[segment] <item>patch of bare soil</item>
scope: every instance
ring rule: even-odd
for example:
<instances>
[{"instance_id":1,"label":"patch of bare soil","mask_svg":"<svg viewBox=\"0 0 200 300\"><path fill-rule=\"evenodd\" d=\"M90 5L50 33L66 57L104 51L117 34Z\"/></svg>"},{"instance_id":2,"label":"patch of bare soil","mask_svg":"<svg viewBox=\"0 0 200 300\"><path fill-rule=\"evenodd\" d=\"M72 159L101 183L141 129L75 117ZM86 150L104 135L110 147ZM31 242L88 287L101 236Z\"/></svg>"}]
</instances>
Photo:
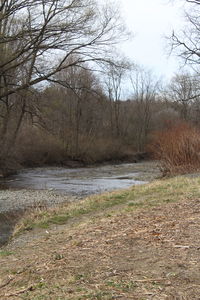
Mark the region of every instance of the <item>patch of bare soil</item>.
<instances>
[{"instance_id":1,"label":"patch of bare soil","mask_svg":"<svg viewBox=\"0 0 200 300\"><path fill-rule=\"evenodd\" d=\"M30 299L34 300L45 299L59 300L72 299L139 299L157 300L168 299L189 299L196 300L200 298L200 201L195 199L188 202L183 202L161 206L148 210L144 209L136 212L124 212L112 217L108 215L103 218L92 218L86 222L72 228L66 225L53 230L44 232L43 236L20 247L12 244L4 250L9 256L0 256L0 299Z\"/></svg>"}]
</instances>

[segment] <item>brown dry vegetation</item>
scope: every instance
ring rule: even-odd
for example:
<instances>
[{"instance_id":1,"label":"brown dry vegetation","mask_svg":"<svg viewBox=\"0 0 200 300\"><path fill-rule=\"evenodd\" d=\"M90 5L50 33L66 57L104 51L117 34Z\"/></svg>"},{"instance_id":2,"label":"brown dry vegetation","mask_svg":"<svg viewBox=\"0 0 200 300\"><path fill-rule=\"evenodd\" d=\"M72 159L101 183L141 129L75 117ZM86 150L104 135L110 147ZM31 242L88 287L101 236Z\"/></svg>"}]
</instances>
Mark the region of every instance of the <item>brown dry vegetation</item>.
<instances>
[{"instance_id":1,"label":"brown dry vegetation","mask_svg":"<svg viewBox=\"0 0 200 300\"><path fill-rule=\"evenodd\" d=\"M160 160L162 169L163 175L170 175L192 172L199 170L200 166L200 130L187 123L180 123L175 126L173 125L166 129L156 132L153 136L153 140L150 148L153 153L154 157Z\"/></svg>"},{"instance_id":2,"label":"brown dry vegetation","mask_svg":"<svg viewBox=\"0 0 200 300\"><path fill-rule=\"evenodd\" d=\"M90 140L87 136L81 135L79 141L79 150L80 151L76 152L75 146L73 141L69 146L66 145L57 137L47 133L47 132L32 128L28 128L28 130L24 130L21 134L18 139L18 143L15 149L15 154L16 158L21 164L26 166L43 165L45 164L50 165L54 164L59 165L66 165L72 160L76 160L86 164L90 164L99 162L119 160L127 159L132 156L134 156L134 152L133 147L129 146L123 144L122 140L118 139L100 138L96 137L96 138Z\"/></svg>"},{"instance_id":3,"label":"brown dry vegetation","mask_svg":"<svg viewBox=\"0 0 200 300\"><path fill-rule=\"evenodd\" d=\"M174 179L159 181L140 187L135 187L128 190L86 200L86 214L75 216L64 225L52 226L46 229L37 229L15 239L0 251L0 296L2 300L13 299L37 300L42 299L62 300L95 299L136 299L140 300L185 299L192 299L196 300L200 298L199 287L200 283L199 274L199 249L200 235L199 231L200 205L199 178L191 179L182 177ZM90 203L99 203L94 211L88 209ZM110 201L111 205L104 205Z\"/></svg>"}]
</instances>

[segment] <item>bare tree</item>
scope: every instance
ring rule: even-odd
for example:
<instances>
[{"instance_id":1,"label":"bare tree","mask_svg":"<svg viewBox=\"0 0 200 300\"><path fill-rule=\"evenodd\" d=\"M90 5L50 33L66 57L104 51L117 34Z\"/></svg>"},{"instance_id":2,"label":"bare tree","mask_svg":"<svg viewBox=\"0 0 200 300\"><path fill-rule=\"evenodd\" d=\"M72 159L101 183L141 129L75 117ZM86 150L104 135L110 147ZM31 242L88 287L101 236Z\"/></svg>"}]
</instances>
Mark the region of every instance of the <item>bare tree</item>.
<instances>
[{"instance_id":1,"label":"bare tree","mask_svg":"<svg viewBox=\"0 0 200 300\"><path fill-rule=\"evenodd\" d=\"M181 58L185 61L184 62L193 66L199 73L200 55L200 1L198 0L187 0L185 1L191 4L191 9L187 9L189 10L185 13L185 16L187 24L183 30L179 33L173 32L171 38L172 50L174 51L176 50Z\"/></svg>"},{"instance_id":2,"label":"bare tree","mask_svg":"<svg viewBox=\"0 0 200 300\"><path fill-rule=\"evenodd\" d=\"M97 138L101 130L98 132L99 123L102 126L103 117L101 113L102 95L103 93L100 87L98 77L88 69L86 63L80 68L73 67L63 70L58 73L54 82L52 82L51 87L47 88L46 91L48 95L43 97L47 99L45 106L47 105L50 113L44 114L44 119L46 114L46 121L47 129L61 140L68 153L73 157L78 157L79 153L83 150L83 144L82 140L84 139L84 146L85 146L93 142L94 138ZM48 91L48 90L50 90L50 95Z\"/></svg>"},{"instance_id":3,"label":"bare tree","mask_svg":"<svg viewBox=\"0 0 200 300\"><path fill-rule=\"evenodd\" d=\"M131 76L131 80L133 92L132 99L135 103L134 111L133 115L135 127L136 146L138 152L143 151L147 141L148 134L150 130L150 125L152 118L152 103L154 103L158 91L159 81L154 78L152 73L143 69L138 67L135 71Z\"/></svg>"},{"instance_id":4,"label":"bare tree","mask_svg":"<svg viewBox=\"0 0 200 300\"><path fill-rule=\"evenodd\" d=\"M118 11L112 7L100 7L95 0L17 0L0 0L0 48L1 52L0 65L0 99L5 99L6 97L19 91L28 88L51 78L58 72L65 68L72 66L78 66L82 63L87 61L94 62L109 61L110 46L120 41L118 36L122 36L123 27L119 20ZM70 60L69 65L66 64L67 59L73 55L74 60Z\"/></svg>"},{"instance_id":5,"label":"bare tree","mask_svg":"<svg viewBox=\"0 0 200 300\"><path fill-rule=\"evenodd\" d=\"M85 67L85 63L88 62L91 68L102 63L110 63L110 59L113 46L120 41L119 36L124 40L124 28L120 20L118 10L110 5L99 5L96 0L0 0L0 110L0 127L1 147L0 152L7 153L11 150L11 145L13 146L22 123L24 117L30 113L31 93L35 87L42 83L57 80L56 74L65 69L77 68L81 69ZM65 82L68 88L72 89L71 81ZM13 143L9 142L13 139Z\"/></svg>"},{"instance_id":6,"label":"bare tree","mask_svg":"<svg viewBox=\"0 0 200 300\"><path fill-rule=\"evenodd\" d=\"M191 113L192 105L195 101L199 100L200 95L200 91L198 81L196 78L187 73L182 73L184 74L178 74L173 77L170 84L169 83L168 92L168 98L172 101L178 103L178 107L180 111L181 117L183 120L188 121L191 119Z\"/></svg>"},{"instance_id":7,"label":"bare tree","mask_svg":"<svg viewBox=\"0 0 200 300\"><path fill-rule=\"evenodd\" d=\"M122 93L122 88L124 77L125 77L127 72L130 68L130 63L129 63L124 59L120 59L122 60L119 60L114 64L109 65L106 73L104 81L105 81L106 92L108 96L109 101L110 115L110 125L111 135L117 137L119 137L121 133L120 116L120 108Z\"/></svg>"},{"instance_id":8,"label":"bare tree","mask_svg":"<svg viewBox=\"0 0 200 300\"><path fill-rule=\"evenodd\" d=\"M187 2L196 4L200 4L200 0L186 0Z\"/></svg>"}]
</instances>

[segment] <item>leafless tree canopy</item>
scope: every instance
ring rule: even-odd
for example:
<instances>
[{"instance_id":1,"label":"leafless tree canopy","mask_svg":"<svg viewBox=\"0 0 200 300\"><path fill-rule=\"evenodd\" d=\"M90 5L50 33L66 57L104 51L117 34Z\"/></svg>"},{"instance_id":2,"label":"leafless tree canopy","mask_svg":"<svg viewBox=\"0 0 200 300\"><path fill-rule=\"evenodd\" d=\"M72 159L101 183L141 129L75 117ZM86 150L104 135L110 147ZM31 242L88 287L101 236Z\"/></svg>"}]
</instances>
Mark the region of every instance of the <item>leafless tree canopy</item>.
<instances>
[{"instance_id":1,"label":"leafless tree canopy","mask_svg":"<svg viewBox=\"0 0 200 300\"><path fill-rule=\"evenodd\" d=\"M110 46L118 42L124 29L119 20L118 10L108 6L104 7L97 4L95 0L12 0L0 0L0 98L2 99L9 95L13 94L48 79L52 79L55 74L65 68L72 66L78 66L87 61L97 62L109 60ZM74 58L69 60L69 56Z\"/></svg>"},{"instance_id":2,"label":"leafless tree canopy","mask_svg":"<svg viewBox=\"0 0 200 300\"><path fill-rule=\"evenodd\" d=\"M172 47L172 49L178 51L180 57L184 59L185 63L188 63L194 65L199 65L200 63L200 6L199 8L200 1L198 0L186 0L186 2L193 4L188 12L186 12L186 17L187 25L180 33L174 32L173 33L171 37Z\"/></svg>"},{"instance_id":3,"label":"leafless tree canopy","mask_svg":"<svg viewBox=\"0 0 200 300\"><path fill-rule=\"evenodd\" d=\"M200 4L200 0L186 0L187 2L196 4Z\"/></svg>"}]
</instances>

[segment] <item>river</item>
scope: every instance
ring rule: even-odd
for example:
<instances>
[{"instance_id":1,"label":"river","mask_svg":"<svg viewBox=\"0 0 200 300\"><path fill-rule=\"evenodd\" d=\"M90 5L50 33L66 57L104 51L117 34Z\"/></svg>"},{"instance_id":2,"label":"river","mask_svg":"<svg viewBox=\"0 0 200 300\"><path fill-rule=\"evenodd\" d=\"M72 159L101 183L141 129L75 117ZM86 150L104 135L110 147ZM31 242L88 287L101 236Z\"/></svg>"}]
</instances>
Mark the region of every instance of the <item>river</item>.
<instances>
[{"instance_id":1,"label":"river","mask_svg":"<svg viewBox=\"0 0 200 300\"><path fill-rule=\"evenodd\" d=\"M139 162L141 163L127 164L116 164L82 168L69 168L51 167L28 169L21 170L17 175L13 175L6 179L2 179L0 183L3 188L0 192L0 244L4 244L7 239L19 217L21 211L28 209L34 205L38 205L37 198L44 198L45 203L46 206L54 204L54 198L56 198L57 203L64 201L71 197L75 197L74 199L80 199L92 194L96 194L114 190L127 188L133 185L139 184L143 184L150 181L159 175L159 171L155 163L156 162ZM45 198L42 193L37 193L37 191L53 192L54 193L45 194Z\"/></svg>"},{"instance_id":2,"label":"river","mask_svg":"<svg viewBox=\"0 0 200 300\"><path fill-rule=\"evenodd\" d=\"M48 189L58 191L61 193L83 197L91 194L95 194L113 190L126 188L132 185L145 183L158 175L158 170L154 162L141 162L143 163L105 165L96 167L78 168L67 168L51 167L28 169L21 170L17 175L10 176L9 178L1 180L1 183L4 188L11 189L48 190Z\"/></svg>"}]
</instances>

